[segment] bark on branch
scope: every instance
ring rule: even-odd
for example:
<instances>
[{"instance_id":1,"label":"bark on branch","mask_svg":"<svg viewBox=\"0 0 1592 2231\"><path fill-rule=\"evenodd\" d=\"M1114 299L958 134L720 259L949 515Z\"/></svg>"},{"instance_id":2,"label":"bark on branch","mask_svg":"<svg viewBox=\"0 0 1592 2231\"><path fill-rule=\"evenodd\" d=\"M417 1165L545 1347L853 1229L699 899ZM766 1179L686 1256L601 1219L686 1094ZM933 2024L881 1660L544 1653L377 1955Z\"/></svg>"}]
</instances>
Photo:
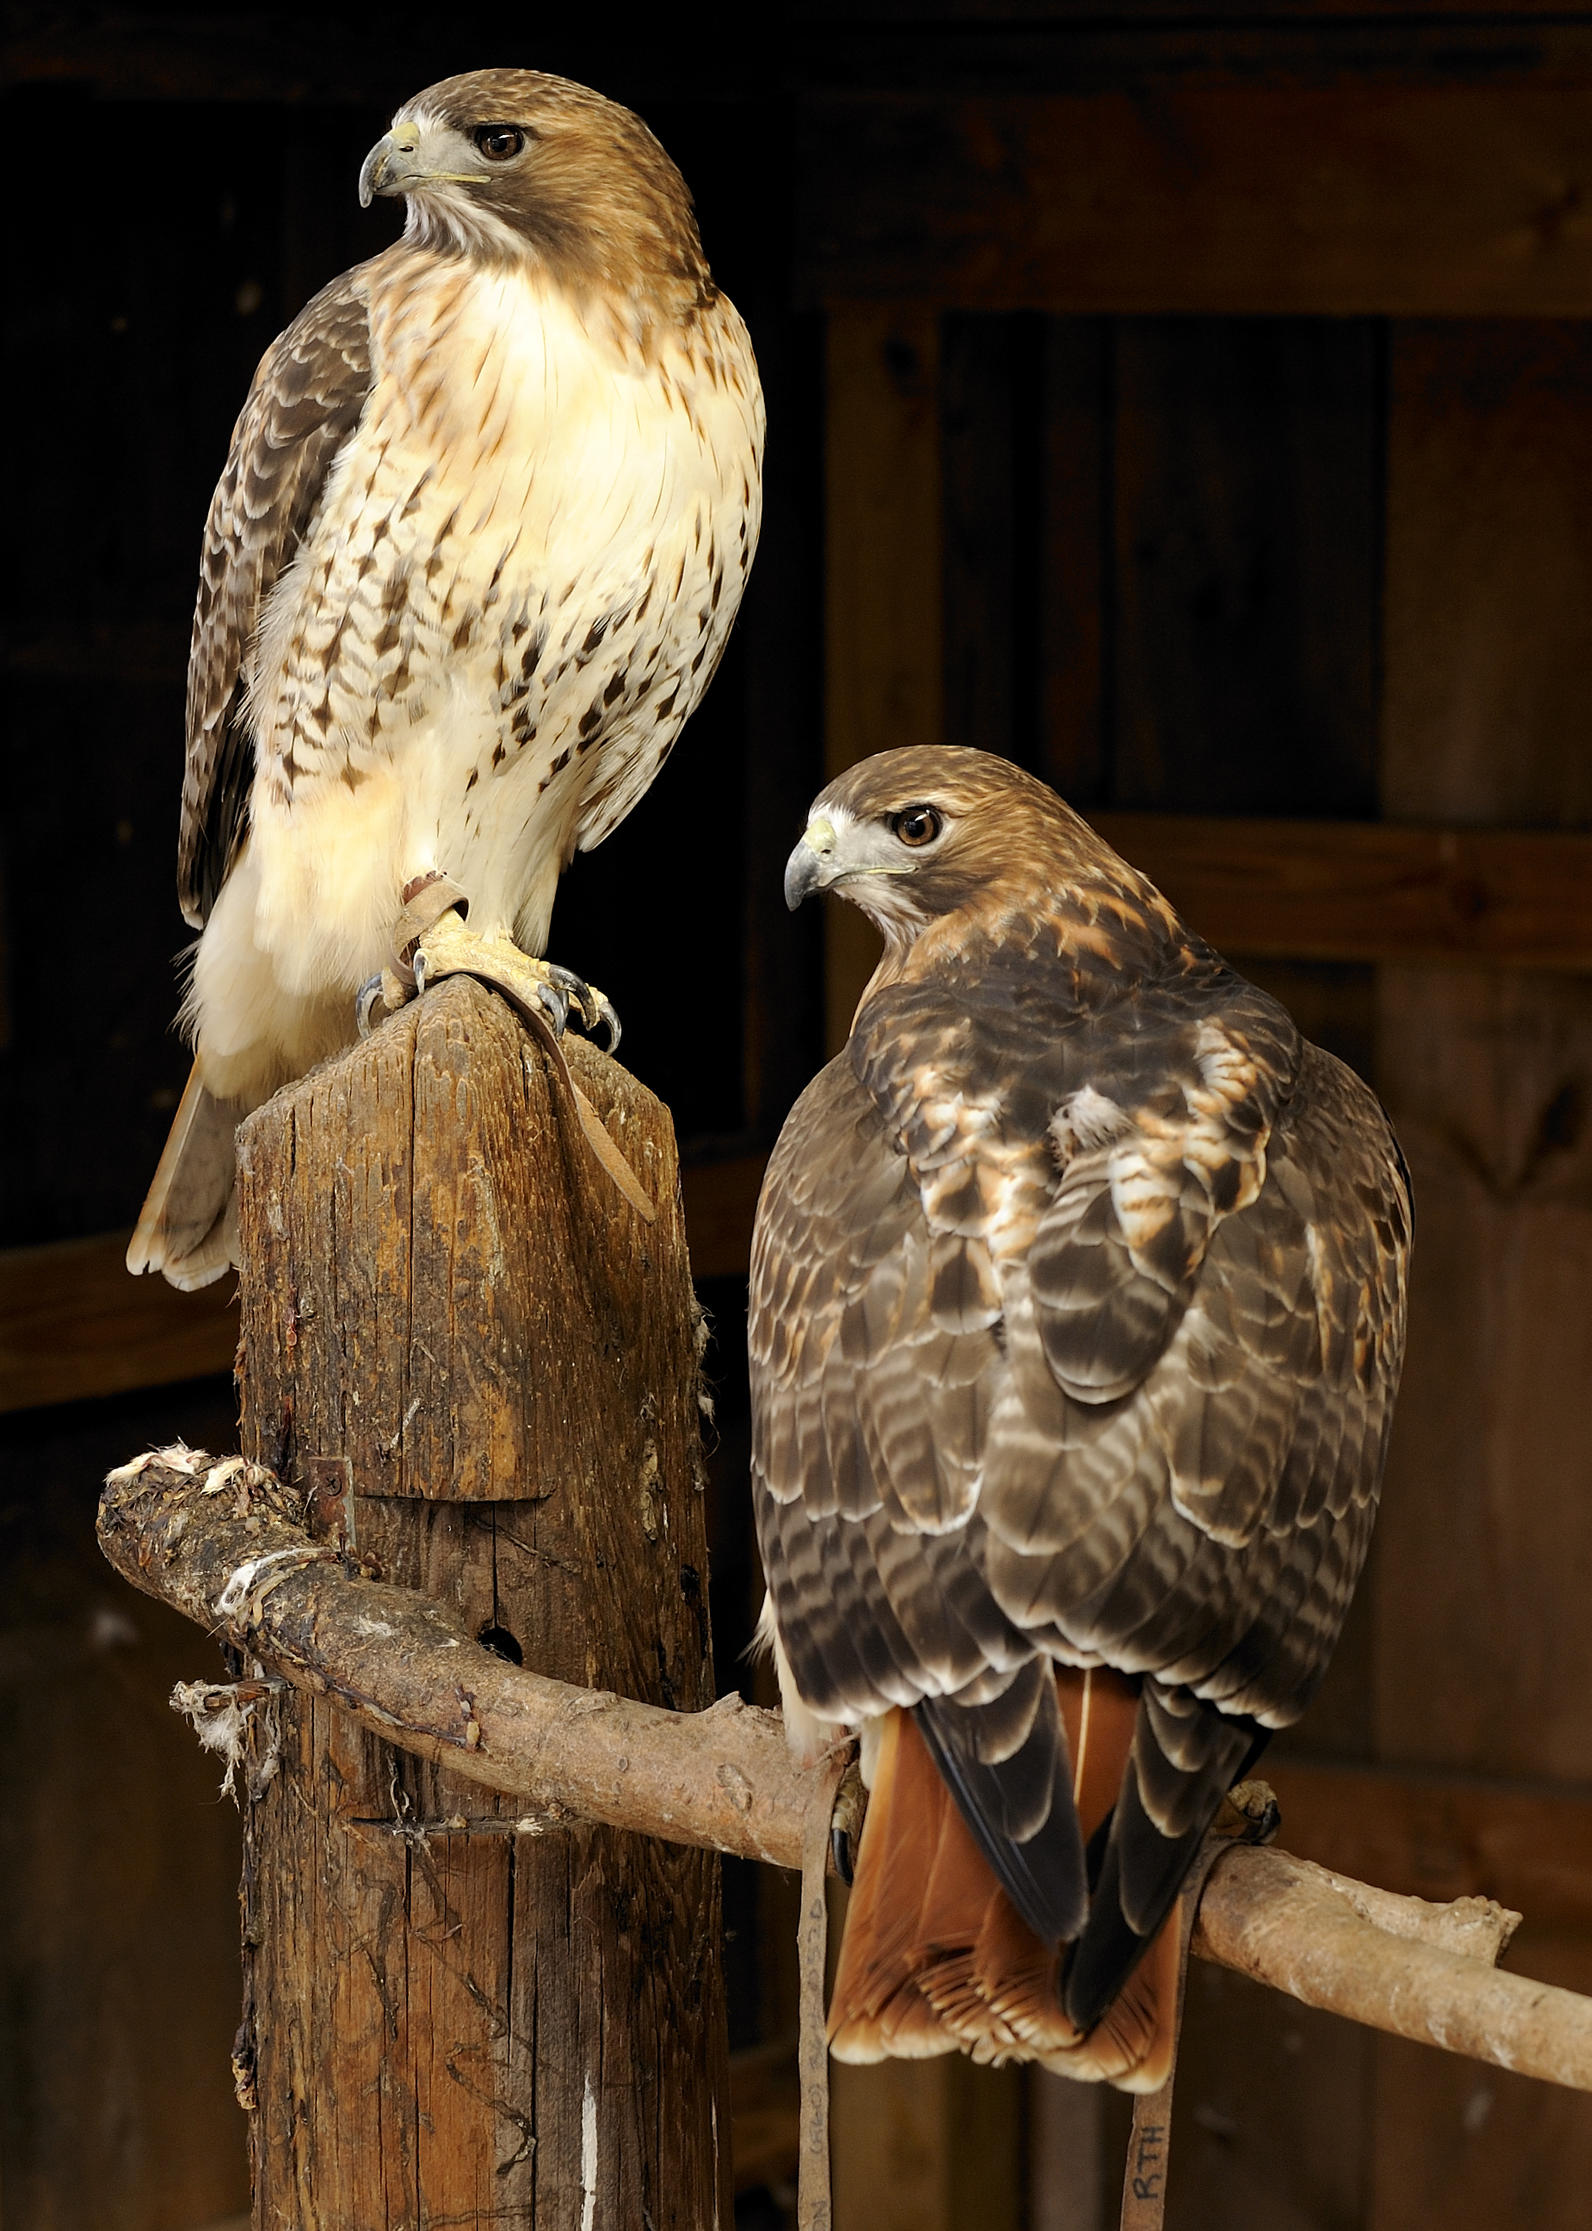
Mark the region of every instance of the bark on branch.
<instances>
[{"instance_id":1,"label":"bark on branch","mask_svg":"<svg viewBox=\"0 0 1592 2231\"><path fill-rule=\"evenodd\" d=\"M392 1743L526 1803L526 1829L566 1814L799 1869L814 1777L791 1760L778 1716L728 1697L701 1714L676 1714L603 1692L584 1691L513 1667L475 1642L439 1603L351 1568L341 1553L309 1538L298 1499L261 1468L178 1449L147 1456L109 1476L98 1516L101 1548L127 1580L253 1655L297 1686L323 1694ZM1592 2090L1592 1999L1493 1968L1518 1918L1484 1898L1438 1906L1352 1882L1275 1849L1235 1846L1210 1873L1192 1941L1195 1954L1353 2020L1574 2089Z\"/></svg>"}]
</instances>

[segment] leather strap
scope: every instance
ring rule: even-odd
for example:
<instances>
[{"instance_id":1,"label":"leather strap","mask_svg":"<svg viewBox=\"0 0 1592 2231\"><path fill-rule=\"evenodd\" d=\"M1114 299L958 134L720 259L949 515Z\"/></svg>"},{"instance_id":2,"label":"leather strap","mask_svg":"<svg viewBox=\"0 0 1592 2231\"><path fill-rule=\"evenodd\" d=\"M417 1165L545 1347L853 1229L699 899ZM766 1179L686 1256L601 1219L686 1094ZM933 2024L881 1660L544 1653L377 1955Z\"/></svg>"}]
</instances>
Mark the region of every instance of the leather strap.
<instances>
[{"instance_id":1,"label":"leather strap","mask_svg":"<svg viewBox=\"0 0 1592 2231\"><path fill-rule=\"evenodd\" d=\"M1245 1782L1230 1792L1185 1881L1180 1896L1178 1957L1172 2055L1165 2082L1156 2092L1136 2095L1125 2170L1120 2231L1163 2231L1169 2171L1173 2094L1184 2009L1191 1941L1203 1889L1213 1867L1234 1844L1268 1842L1276 1835L1281 1815L1275 1798L1266 1783Z\"/></svg>"},{"instance_id":2,"label":"leather strap","mask_svg":"<svg viewBox=\"0 0 1592 2231\"><path fill-rule=\"evenodd\" d=\"M832 2215L829 2151L829 2080L825 1998L827 1939L826 1883L837 1798L857 1751L849 1740L828 1752L820 1762L804 1820L800 1918L798 1930L799 1992L799 2137L797 2231L831 2231Z\"/></svg>"},{"instance_id":3,"label":"leather strap","mask_svg":"<svg viewBox=\"0 0 1592 2231\"><path fill-rule=\"evenodd\" d=\"M483 940L462 937L455 948L446 930L462 931L462 924L446 925L444 919L455 899L445 896L441 911L421 934L424 943L428 983L455 974L469 974L503 996L540 1039L565 1090L588 1147L613 1184L637 1214L650 1223L656 1221L656 1210L626 1157L612 1139L593 1106L573 1078L560 1042L539 1002L517 985L506 967L502 974L493 970L491 949ZM403 917L456 888L441 879L427 886Z\"/></svg>"},{"instance_id":4,"label":"leather strap","mask_svg":"<svg viewBox=\"0 0 1592 2231\"><path fill-rule=\"evenodd\" d=\"M415 945L448 911L467 908L467 894L444 874L435 873L405 886L403 897L404 904L393 931L393 951L397 961L396 975L412 994L415 987L413 961Z\"/></svg>"},{"instance_id":5,"label":"leather strap","mask_svg":"<svg viewBox=\"0 0 1592 2231\"><path fill-rule=\"evenodd\" d=\"M1163 2231L1168 2176L1173 2095L1182 2025L1190 1944L1201 1891L1211 1867L1229 1846L1207 1838L1180 1895L1179 1942L1172 2056L1165 2080L1157 2091L1135 2095L1125 2172L1120 2223L1122 2231Z\"/></svg>"}]
</instances>

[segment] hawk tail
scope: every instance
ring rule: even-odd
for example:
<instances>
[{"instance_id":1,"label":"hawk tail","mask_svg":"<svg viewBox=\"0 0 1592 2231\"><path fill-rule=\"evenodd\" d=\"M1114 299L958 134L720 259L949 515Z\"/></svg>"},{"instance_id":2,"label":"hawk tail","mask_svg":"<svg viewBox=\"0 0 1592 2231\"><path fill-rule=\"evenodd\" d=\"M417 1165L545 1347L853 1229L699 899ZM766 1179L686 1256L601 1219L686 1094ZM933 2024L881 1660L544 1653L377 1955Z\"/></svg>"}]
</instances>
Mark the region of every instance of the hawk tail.
<instances>
[{"instance_id":1,"label":"hawk tail","mask_svg":"<svg viewBox=\"0 0 1592 2231\"><path fill-rule=\"evenodd\" d=\"M1136 2091L1157 2089L1170 2065L1176 2015L1176 1908L1087 2032L1066 2011L1064 1983L1068 1943L1040 1936L1026 1921L967 1823L935 1758L943 1740L937 1730L926 1740L913 1715L895 1709L884 1720L829 2014L829 2037L836 2058L849 2061L929 2056L961 2048L984 2063L1033 2058L1058 2071ZM1138 1686L1114 1674L1063 1670L1055 1674L1078 1828L1087 1839L1111 1814L1133 1738Z\"/></svg>"},{"instance_id":2,"label":"hawk tail","mask_svg":"<svg viewBox=\"0 0 1592 2231\"><path fill-rule=\"evenodd\" d=\"M222 1277L234 1262L235 1220L233 1197L236 1128L244 1111L233 1103L218 1101L200 1080L197 1064L192 1070L127 1253L127 1268L134 1274L156 1270L180 1290L194 1290Z\"/></svg>"}]
</instances>

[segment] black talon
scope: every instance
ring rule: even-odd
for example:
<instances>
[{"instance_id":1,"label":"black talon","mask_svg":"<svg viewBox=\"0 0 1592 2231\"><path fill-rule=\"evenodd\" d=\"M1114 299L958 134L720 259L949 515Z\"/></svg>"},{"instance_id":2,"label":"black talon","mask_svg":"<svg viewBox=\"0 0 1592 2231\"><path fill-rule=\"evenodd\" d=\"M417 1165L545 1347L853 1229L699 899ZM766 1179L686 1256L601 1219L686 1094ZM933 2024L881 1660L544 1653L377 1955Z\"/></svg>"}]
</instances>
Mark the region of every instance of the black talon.
<instances>
[{"instance_id":1,"label":"black talon","mask_svg":"<svg viewBox=\"0 0 1592 2231\"><path fill-rule=\"evenodd\" d=\"M356 995L355 1006L356 1025L359 1037L363 1039L368 1038L373 1028L372 1016L374 1008L382 999L382 972L378 971L361 985Z\"/></svg>"},{"instance_id":2,"label":"black talon","mask_svg":"<svg viewBox=\"0 0 1592 2231\"><path fill-rule=\"evenodd\" d=\"M621 1033L620 1021L610 1001L573 972L557 964L546 964L551 978L565 997L568 1009L572 1010L583 1033L591 1036L601 1027L606 1037L605 1051L612 1055L617 1049Z\"/></svg>"},{"instance_id":3,"label":"black talon","mask_svg":"<svg viewBox=\"0 0 1592 2231\"><path fill-rule=\"evenodd\" d=\"M569 990L562 981L541 981L537 985L537 994L556 1038L562 1038L567 1028L571 999ZM568 972L554 971L555 975L560 978Z\"/></svg>"},{"instance_id":4,"label":"black talon","mask_svg":"<svg viewBox=\"0 0 1592 2231\"><path fill-rule=\"evenodd\" d=\"M590 998L589 988L584 981L572 971L558 964L544 963L549 976L584 1023Z\"/></svg>"},{"instance_id":5,"label":"black talon","mask_svg":"<svg viewBox=\"0 0 1592 2231\"><path fill-rule=\"evenodd\" d=\"M854 1881L854 1866L851 1839L846 1828L837 1822L831 1826L831 1847L836 1872L849 1887Z\"/></svg>"},{"instance_id":6,"label":"black talon","mask_svg":"<svg viewBox=\"0 0 1592 2231\"><path fill-rule=\"evenodd\" d=\"M606 1038L605 1051L611 1056L617 1052L621 1036L621 1023L616 1011L609 1000L603 994L596 994L595 1001L597 1012L595 1020L603 1025Z\"/></svg>"}]
</instances>

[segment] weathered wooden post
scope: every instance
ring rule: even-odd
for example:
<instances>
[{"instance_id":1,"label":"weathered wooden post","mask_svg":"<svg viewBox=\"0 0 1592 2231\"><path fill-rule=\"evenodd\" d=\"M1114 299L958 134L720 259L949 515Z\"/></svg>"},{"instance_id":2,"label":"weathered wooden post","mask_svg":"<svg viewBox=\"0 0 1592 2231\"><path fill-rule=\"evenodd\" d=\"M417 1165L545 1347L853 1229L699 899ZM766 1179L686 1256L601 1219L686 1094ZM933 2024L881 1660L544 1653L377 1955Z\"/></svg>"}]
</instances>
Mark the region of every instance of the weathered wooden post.
<instances>
[{"instance_id":1,"label":"weathered wooden post","mask_svg":"<svg viewBox=\"0 0 1592 2231\"><path fill-rule=\"evenodd\" d=\"M500 1652L567 1681L689 1711L712 1697L692 1298L668 1112L613 1061L571 1040L569 1064L658 1209L646 1224L592 1158L548 1057L501 1000L456 978L253 1116L240 1135L243 1452L304 1488L317 1532L344 1538L384 1576L441 1598ZM729 2219L719 2148L729 2132L717 1857L564 1819L518 1817L514 1802L390 1748L324 1701L289 1692L277 1700L280 1762L248 1807L244 1882L245 2021L239 2042L240 2086L251 2099L255 2231L408 2231L423 2224L584 2231L707 2231ZM480 1742L467 1686L455 1698L462 1740ZM250 1774L260 1785L270 1725L256 1719Z\"/></svg>"}]
</instances>

